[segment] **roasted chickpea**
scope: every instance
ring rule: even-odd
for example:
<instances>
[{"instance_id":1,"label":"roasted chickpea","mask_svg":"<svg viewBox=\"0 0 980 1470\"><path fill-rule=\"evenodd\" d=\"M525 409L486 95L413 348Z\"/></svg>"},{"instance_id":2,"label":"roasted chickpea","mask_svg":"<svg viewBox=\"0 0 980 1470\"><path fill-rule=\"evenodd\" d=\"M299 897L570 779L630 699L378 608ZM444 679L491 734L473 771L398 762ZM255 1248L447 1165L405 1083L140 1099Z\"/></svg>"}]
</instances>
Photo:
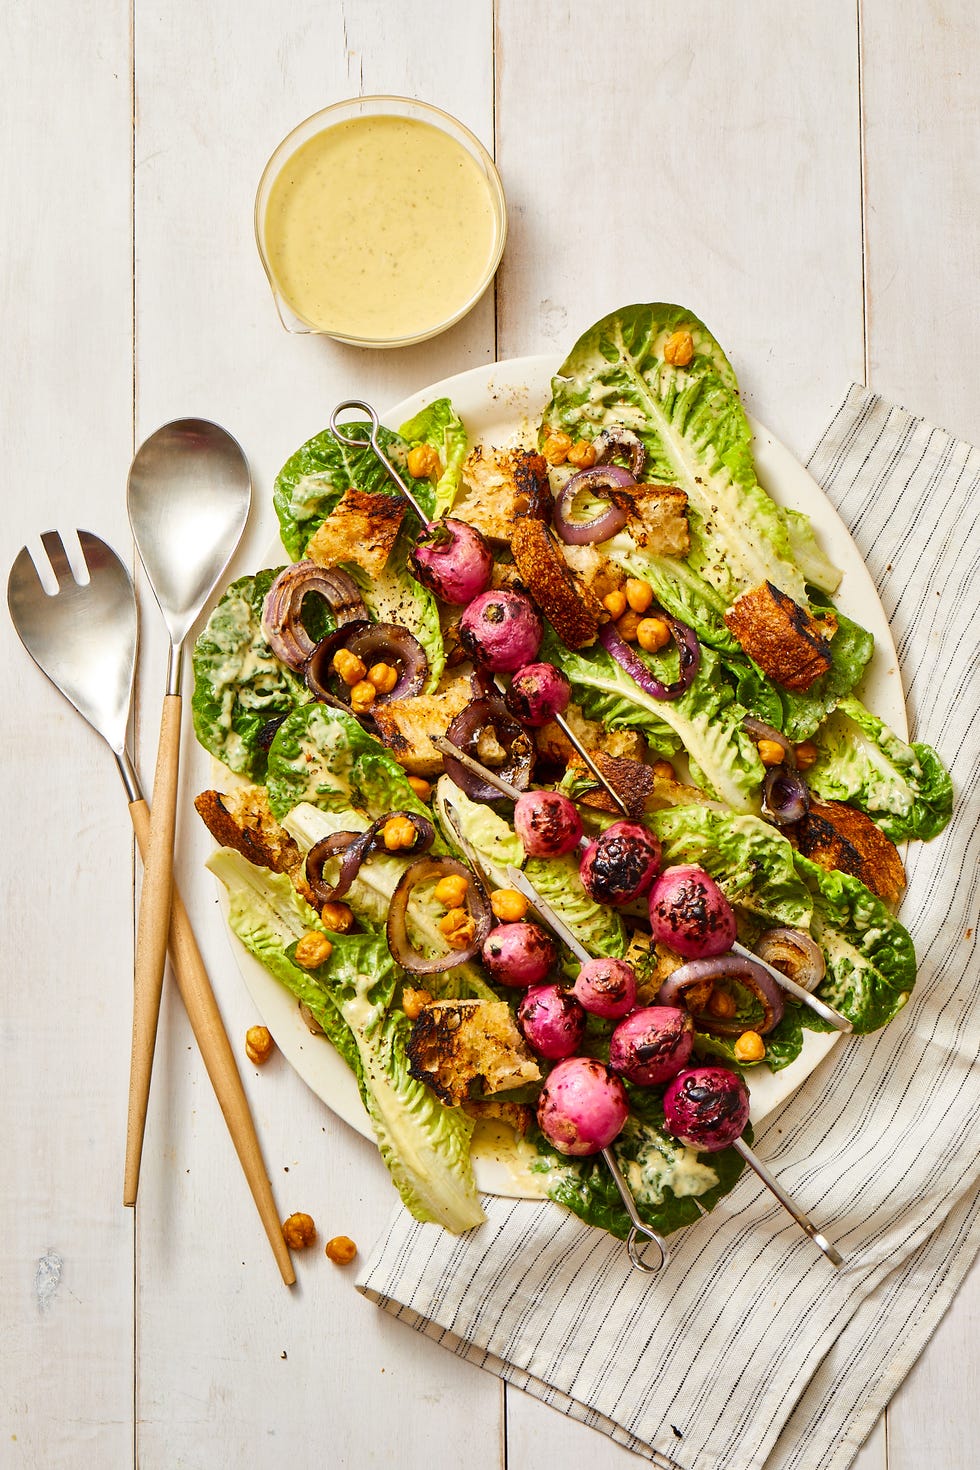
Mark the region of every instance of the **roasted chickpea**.
<instances>
[{"instance_id":1,"label":"roasted chickpea","mask_svg":"<svg viewBox=\"0 0 980 1470\"><path fill-rule=\"evenodd\" d=\"M636 632L636 640L641 648L648 652L654 653L659 651L669 643L671 635L669 626L662 618L644 618L639 622Z\"/></svg>"},{"instance_id":2,"label":"roasted chickpea","mask_svg":"<svg viewBox=\"0 0 980 1470\"><path fill-rule=\"evenodd\" d=\"M347 685L352 687L365 678L367 670L363 661L349 650L340 647L335 653L332 660L332 666Z\"/></svg>"},{"instance_id":3,"label":"roasted chickpea","mask_svg":"<svg viewBox=\"0 0 980 1470\"><path fill-rule=\"evenodd\" d=\"M757 1062L763 1060L765 1056L765 1047L762 1037L757 1033L751 1030L745 1032L735 1041L733 1049L736 1060L743 1062Z\"/></svg>"},{"instance_id":4,"label":"roasted chickpea","mask_svg":"<svg viewBox=\"0 0 980 1470\"><path fill-rule=\"evenodd\" d=\"M798 770L807 770L816 762L819 752L813 741L804 741L794 747Z\"/></svg>"},{"instance_id":5,"label":"roasted chickpea","mask_svg":"<svg viewBox=\"0 0 980 1470\"><path fill-rule=\"evenodd\" d=\"M264 1026L254 1026L247 1029L245 1040L245 1048L248 1059L255 1065L261 1065L268 1060L274 1048L274 1043L270 1031Z\"/></svg>"},{"instance_id":6,"label":"roasted chickpea","mask_svg":"<svg viewBox=\"0 0 980 1470\"><path fill-rule=\"evenodd\" d=\"M579 440L572 445L567 454L567 461L580 469L590 468L596 464L597 453L593 444L585 440Z\"/></svg>"},{"instance_id":7,"label":"roasted chickpea","mask_svg":"<svg viewBox=\"0 0 980 1470\"><path fill-rule=\"evenodd\" d=\"M409 1020L415 1020L425 1006L431 1004L433 1000L431 993L423 988L416 989L411 987L405 987L402 994L402 1010Z\"/></svg>"},{"instance_id":8,"label":"roasted chickpea","mask_svg":"<svg viewBox=\"0 0 980 1470\"><path fill-rule=\"evenodd\" d=\"M520 922L528 912L529 906L528 900L518 890L510 888L502 888L492 892L490 899L492 912L496 918L503 922Z\"/></svg>"},{"instance_id":9,"label":"roasted chickpea","mask_svg":"<svg viewBox=\"0 0 980 1470\"><path fill-rule=\"evenodd\" d=\"M420 444L411 449L407 456L407 467L411 476L417 479L430 478L441 474L441 462L437 453L433 447L427 444Z\"/></svg>"},{"instance_id":10,"label":"roasted chickpea","mask_svg":"<svg viewBox=\"0 0 980 1470\"><path fill-rule=\"evenodd\" d=\"M630 609L625 612L616 622L616 630L625 642L631 643L637 641L638 628L642 620L639 615Z\"/></svg>"},{"instance_id":11,"label":"roasted chickpea","mask_svg":"<svg viewBox=\"0 0 980 1470\"><path fill-rule=\"evenodd\" d=\"M382 838L387 851L391 852L413 848L418 835L413 824L407 817L399 816L393 816L386 821L382 830Z\"/></svg>"},{"instance_id":12,"label":"roasted chickpea","mask_svg":"<svg viewBox=\"0 0 980 1470\"><path fill-rule=\"evenodd\" d=\"M370 668L367 676L377 693L386 694L393 690L398 681L398 670L392 666L383 662L379 662Z\"/></svg>"},{"instance_id":13,"label":"roasted chickpea","mask_svg":"<svg viewBox=\"0 0 980 1470\"><path fill-rule=\"evenodd\" d=\"M355 683L351 689L351 708L354 713L365 713L374 704L377 694L376 686L370 680L364 679Z\"/></svg>"},{"instance_id":14,"label":"roasted chickpea","mask_svg":"<svg viewBox=\"0 0 980 1470\"><path fill-rule=\"evenodd\" d=\"M563 432L555 432L548 435L543 444L541 452L546 461L553 466L561 465L566 461L573 442L570 436Z\"/></svg>"},{"instance_id":15,"label":"roasted chickpea","mask_svg":"<svg viewBox=\"0 0 980 1470\"><path fill-rule=\"evenodd\" d=\"M626 593L621 589L615 589L602 598L602 604L615 622L625 614L627 608L627 602Z\"/></svg>"},{"instance_id":16,"label":"roasted chickpea","mask_svg":"<svg viewBox=\"0 0 980 1470\"><path fill-rule=\"evenodd\" d=\"M283 1224L282 1229L284 1238L288 1247L295 1250L307 1248L314 1243L317 1237L317 1233L314 1221L309 1214L299 1212L289 1216Z\"/></svg>"},{"instance_id":17,"label":"roasted chickpea","mask_svg":"<svg viewBox=\"0 0 980 1470\"><path fill-rule=\"evenodd\" d=\"M784 753L782 748L777 742L765 739L759 739L757 746L759 757L763 764L768 767L779 765L784 761Z\"/></svg>"},{"instance_id":18,"label":"roasted chickpea","mask_svg":"<svg viewBox=\"0 0 980 1470\"><path fill-rule=\"evenodd\" d=\"M350 931L354 922L354 915L352 909L345 903L338 901L328 901L320 907L320 917L325 926L333 932L342 934Z\"/></svg>"},{"instance_id":19,"label":"roasted chickpea","mask_svg":"<svg viewBox=\"0 0 980 1470\"><path fill-rule=\"evenodd\" d=\"M332 944L321 932L313 930L303 935L296 945L295 960L298 965L304 968L313 969L323 964L329 959L332 952Z\"/></svg>"},{"instance_id":20,"label":"roasted chickpea","mask_svg":"<svg viewBox=\"0 0 980 1470\"><path fill-rule=\"evenodd\" d=\"M416 776L408 776L408 782L412 789L422 802L429 802L432 792L432 787L430 783L423 778Z\"/></svg>"},{"instance_id":21,"label":"roasted chickpea","mask_svg":"<svg viewBox=\"0 0 980 1470\"><path fill-rule=\"evenodd\" d=\"M357 1254L357 1246L348 1236L336 1236L327 1242L325 1249L325 1255L336 1265L347 1265L351 1263Z\"/></svg>"},{"instance_id":22,"label":"roasted chickpea","mask_svg":"<svg viewBox=\"0 0 980 1470\"><path fill-rule=\"evenodd\" d=\"M453 874L440 879L434 890L434 899L448 909L457 908L464 904L469 885L467 878L462 875Z\"/></svg>"},{"instance_id":23,"label":"roasted chickpea","mask_svg":"<svg viewBox=\"0 0 980 1470\"><path fill-rule=\"evenodd\" d=\"M677 781L676 773L671 763L665 760L659 760L654 763L652 767L652 771L655 777L662 780L671 781Z\"/></svg>"},{"instance_id":24,"label":"roasted chickpea","mask_svg":"<svg viewBox=\"0 0 980 1470\"><path fill-rule=\"evenodd\" d=\"M475 922L464 907L450 909L438 922L438 926L452 949L463 950L470 945L475 935Z\"/></svg>"},{"instance_id":25,"label":"roasted chickpea","mask_svg":"<svg viewBox=\"0 0 980 1470\"><path fill-rule=\"evenodd\" d=\"M650 584L644 580L632 577L627 579L625 586L625 595L630 608L635 612L643 614L648 610L653 601L653 590Z\"/></svg>"},{"instance_id":26,"label":"roasted chickpea","mask_svg":"<svg viewBox=\"0 0 980 1470\"><path fill-rule=\"evenodd\" d=\"M691 333L685 330L678 330L671 334L664 346L664 358L667 363L679 367L687 367L694 357L694 342Z\"/></svg>"}]
</instances>

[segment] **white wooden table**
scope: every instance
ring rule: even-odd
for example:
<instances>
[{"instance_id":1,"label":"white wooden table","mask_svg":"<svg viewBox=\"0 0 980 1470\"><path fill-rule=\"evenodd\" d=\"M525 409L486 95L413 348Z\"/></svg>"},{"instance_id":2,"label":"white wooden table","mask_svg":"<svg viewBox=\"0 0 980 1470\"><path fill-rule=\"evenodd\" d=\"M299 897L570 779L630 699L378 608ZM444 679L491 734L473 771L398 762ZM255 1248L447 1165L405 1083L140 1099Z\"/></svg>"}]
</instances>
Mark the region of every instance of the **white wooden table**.
<instances>
[{"instance_id":1,"label":"white wooden table","mask_svg":"<svg viewBox=\"0 0 980 1470\"><path fill-rule=\"evenodd\" d=\"M238 436L252 461L257 505L236 566L255 568L274 530L269 491L278 465L350 394L388 404L438 378L491 359L566 348L601 313L632 300L684 301L704 317L734 358L750 409L805 458L850 380L864 381L961 435L980 442L978 91L980 28L974 0L744 0L607 0L600 6L554 0L253 0L61 0L41 6L10 0L0 11L3 565L40 530L82 524L132 556L123 492L133 448L163 421L190 414L214 418ZM398 1466L402 1470L537 1470L548 1451L608 1467L637 1463L625 1452L419 1338L366 1303L320 1250L297 1258L299 1286L282 1287L172 985L165 992L138 1214L121 1208L135 877L127 815L111 757L30 665L3 621L4 818L0 1057L0 1465L15 1467L229 1467ZM460 116L495 152L509 198L511 238L495 290L455 330L417 349L374 355L281 331L251 238L253 188L272 146L307 113L357 92L416 94ZM281 1211L309 1210L324 1236L344 1232L368 1249L396 1199L371 1147L334 1119L280 1059L243 1071ZM978 1463L977 1270L861 1456L861 1470L959 1469ZM256 1017L234 965L202 863L210 841L188 808L208 764L186 739L179 872L235 1045ZM147 781L165 669L162 627L146 588L136 736Z\"/></svg>"}]
</instances>

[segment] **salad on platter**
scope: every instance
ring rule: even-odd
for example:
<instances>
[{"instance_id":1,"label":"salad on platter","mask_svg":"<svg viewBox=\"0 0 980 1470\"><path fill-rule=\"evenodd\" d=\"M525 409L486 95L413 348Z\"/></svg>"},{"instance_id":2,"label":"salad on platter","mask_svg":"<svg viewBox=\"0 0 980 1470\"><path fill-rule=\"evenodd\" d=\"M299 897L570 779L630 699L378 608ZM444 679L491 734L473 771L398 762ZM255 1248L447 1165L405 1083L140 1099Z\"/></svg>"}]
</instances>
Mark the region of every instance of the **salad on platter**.
<instances>
[{"instance_id":1,"label":"salad on platter","mask_svg":"<svg viewBox=\"0 0 980 1470\"><path fill-rule=\"evenodd\" d=\"M896 735L859 697L875 638L833 602L841 579L806 514L777 505L758 482L750 427L728 357L701 322L681 306L633 305L602 319L579 339L551 382L551 397L515 442L473 441L451 399L442 396L378 439L429 519L421 526L374 452L326 430L305 443L280 470L273 495L286 558L227 588L194 647L196 736L226 771L195 804L220 846L208 864L225 888L229 926L352 1071L381 1154L409 1211L460 1233L483 1219L470 1153L475 1123L489 1118L506 1130L547 1196L622 1238L630 1224L600 1150L611 1147L647 1223L663 1234L694 1221L731 1189L742 1168L729 1124L755 1076L780 1073L827 1022L772 980L781 973L834 1008L857 1034L881 1028L904 1006L916 978L912 941L894 913L906 881L898 843L936 836L951 816L952 785L934 750ZM520 873L591 959L584 963L528 903Z\"/></svg>"}]
</instances>

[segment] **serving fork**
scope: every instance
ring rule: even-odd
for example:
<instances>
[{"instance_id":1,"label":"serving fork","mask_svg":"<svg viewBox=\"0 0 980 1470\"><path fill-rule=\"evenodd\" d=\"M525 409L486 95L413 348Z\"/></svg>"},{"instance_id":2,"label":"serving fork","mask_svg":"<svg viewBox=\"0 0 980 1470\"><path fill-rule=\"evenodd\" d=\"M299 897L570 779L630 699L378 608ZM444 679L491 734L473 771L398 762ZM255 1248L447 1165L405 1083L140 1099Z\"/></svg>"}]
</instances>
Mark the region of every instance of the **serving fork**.
<instances>
[{"instance_id":1,"label":"serving fork","mask_svg":"<svg viewBox=\"0 0 980 1470\"><path fill-rule=\"evenodd\" d=\"M137 843L143 855L149 840L150 816L126 742L138 636L137 602L131 577L116 553L98 537L86 531L75 532L89 581L78 582L59 532L49 530L40 539L57 589L48 594L28 547L21 548L8 574L7 605L17 634L37 666L111 748L125 788ZM296 1280L244 1089L215 997L180 894L174 886L170 916L169 949L177 984L213 1087L284 1281L290 1286Z\"/></svg>"}]
</instances>

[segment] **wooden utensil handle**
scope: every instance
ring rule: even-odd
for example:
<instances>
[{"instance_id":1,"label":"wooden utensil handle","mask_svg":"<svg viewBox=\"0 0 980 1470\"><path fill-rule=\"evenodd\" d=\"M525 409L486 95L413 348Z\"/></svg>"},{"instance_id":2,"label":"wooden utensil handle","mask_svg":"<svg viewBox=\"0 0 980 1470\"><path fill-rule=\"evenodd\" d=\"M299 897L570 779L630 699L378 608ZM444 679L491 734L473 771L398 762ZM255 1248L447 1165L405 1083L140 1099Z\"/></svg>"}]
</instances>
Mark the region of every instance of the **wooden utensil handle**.
<instances>
[{"instance_id":1,"label":"wooden utensil handle","mask_svg":"<svg viewBox=\"0 0 980 1470\"><path fill-rule=\"evenodd\" d=\"M292 1285L296 1279L248 1103L221 1015L179 891L173 886L169 934L170 953L176 981L210 1079L285 1284ZM141 853L149 841L150 813L144 800L130 803L131 818Z\"/></svg>"},{"instance_id":2,"label":"wooden utensil handle","mask_svg":"<svg viewBox=\"0 0 980 1470\"><path fill-rule=\"evenodd\" d=\"M152 1068L166 958L170 920L181 720L181 696L169 693L164 697L152 800L152 811L138 917L134 981L133 1024L124 1183L124 1205L133 1206L136 1202Z\"/></svg>"}]
</instances>

